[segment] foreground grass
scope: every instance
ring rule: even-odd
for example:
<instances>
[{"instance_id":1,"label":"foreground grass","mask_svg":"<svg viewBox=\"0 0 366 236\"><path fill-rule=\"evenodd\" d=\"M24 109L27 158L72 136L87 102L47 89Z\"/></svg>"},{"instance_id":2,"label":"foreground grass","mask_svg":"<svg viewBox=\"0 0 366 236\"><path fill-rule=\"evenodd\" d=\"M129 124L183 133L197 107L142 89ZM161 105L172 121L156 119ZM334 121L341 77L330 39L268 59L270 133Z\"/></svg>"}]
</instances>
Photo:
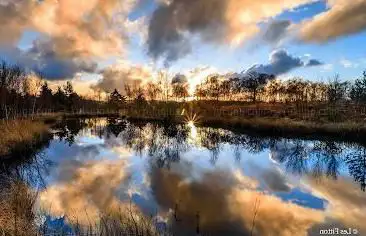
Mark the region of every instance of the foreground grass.
<instances>
[{"instance_id":1,"label":"foreground grass","mask_svg":"<svg viewBox=\"0 0 366 236\"><path fill-rule=\"evenodd\" d=\"M36 215L34 212L34 207L36 200L37 196L36 192L32 191L23 183L19 181L12 181L9 183L2 183L0 195L0 235L37 235L37 228L35 223Z\"/></svg>"},{"instance_id":2,"label":"foreground grass","mask_svg":"<svg viewBox=\"0 0 366 236\"><path fill-rule=\"evenodd\" d=\"M172 235L166 230L159 230L154 219L143 214L130 204L129 207L115 209L105 210L105 212L101 212L98 219L88 218L88 222L80 223L79 219L74 217L64 216L62 222L58 223L54 223L50 222L51 218L49 217L47 212L43 212L37 209L37 201L39 193L20 181L9 180L9 182L1 183L0 200L0 235L20 235L24 236L61 235L86 235L101 236L118 235L145 236Z\"/></svg>"},{"instance_id":3,"label":"foreground grass","mask_svg":"<svg viewBox=\"0 0 366 236\"><path fill-rule=\"evenodd\" d=\"M47 122L39 120L40 121L24 120L12 120L10 121L0 121L0 132L1 136L0 141L0 157L9 155L13 150L20 149L25 149L28 147L33 145L37 141L42 139L42 135L46 134L49 128Z\"/></svg>"}]
</instances>

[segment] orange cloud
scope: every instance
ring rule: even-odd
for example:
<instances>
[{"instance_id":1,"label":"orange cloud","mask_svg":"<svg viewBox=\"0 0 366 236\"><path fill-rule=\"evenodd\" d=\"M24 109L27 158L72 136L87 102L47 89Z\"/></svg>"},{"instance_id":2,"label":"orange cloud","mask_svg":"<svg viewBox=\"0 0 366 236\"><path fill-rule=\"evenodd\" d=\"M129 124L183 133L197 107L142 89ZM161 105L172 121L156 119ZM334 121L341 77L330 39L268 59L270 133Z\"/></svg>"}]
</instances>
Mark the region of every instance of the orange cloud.
<instances>
[{"instance_id":1,"label":"orange cloud","mask_svg":"<svg viewBox=\"0 0 366 236\"><path fill-rule=\"evenodd\" d=\"M333 39L343 36L360 32L366 29L366 0L328 0L329 9L325 12L318 15L313 18L302 23L300 27L300 36L302 40L310 42L326 42Z\"/></svg>"},{"instance_id":2,"label":"orange cloud","mask_svg":"<svg viewBox=\"0 0 366 236\"><path fill-rule=\"evenodd\" d=\"M351 180L346 178L340 178L336 180L325 178L320 179L309 178L308 182L311 187L313 194L317 195L327 200L328 202L326 209L325 215L330 218L339 222L346 227L350 227L356 229L360 231L359 235L364 235L361 233L366 233L366 226L364 223L364 219L366 219L366 197L365 193L361 191L359 186Z\"/></svg>"},{"instance_id":3,"label":"orange cloud","mask_svg":"<svg viewBox=\"0 0 366 236\"><path fill-rule=\"evenodd\" d=\"M129 12L136 4L135 0L120 1L116 0L46 0L42 1L30 0L23 1L7 1L0 5L0 16L0 22L6 28L2 27L0 41L4 43L11 43L16 44L21 36L23 31L27 29L36 31L41 33L48 37L52 42L54 51L59 55L65 57L96 57L123 53L123 49L127 40L123 24L118 24L116 19L122 18L126 19ZM119 19L118 23L122 23Z\"/></svg>"},{"instance_id":4,"label":"orange cloud","mask_svg":"<svg viewBox=\"0 0 366 236\"><path fill-rule=\"evenodd\" d=\"M297 205L293 203L284 201L278 197L266 192L260 192L258 181L237 171L233 173L225 170L208 171L203 173L201 178L196 179L192 179L191 176L195 176L195 168L189 164L185 165L181 163L179 166L173 165L170 170L153 168L151 175L151 185L155 199L162 208L171 210L175 209L175 217L181 220L177 223L173 222L173 228L178 232L184 232L187 234L194 232L197 225L196 216L199 212L200 228L203 234L213 232L219 232L226 235L251 235L252 227L254 235L282 235L286 236L299 235L307 235L307 233L313 226L323 222L325 218L324 214L321 210L317 210ZM253 227L253 217L255 213L254 206L258 206L257 214L255 220L255 224Z\"/></svg>"},{"instance_id":5,"label":"orange cloud","mask_svg":"<svg viewBox=\"0 0 366 236\"><path fill-rule=\"evenodd\" d=\"M71 223L79 223L85 225L89 225L90 221L94 223L98 221L101 214L123 206L124 209L129 203L123 203L118 199L117 192L119 188L128 182L129 175L125 169L127 164L125 160L107 161L91 162L86 164L71 171L72 175L68 177L71 179L66 183L60 183L50 186L44 191L40 193L40 205L44 210L54 216L66 216ZM71 166L67 167L65 162L63 168L74 168Z\"/></svg>"}]
</instances>

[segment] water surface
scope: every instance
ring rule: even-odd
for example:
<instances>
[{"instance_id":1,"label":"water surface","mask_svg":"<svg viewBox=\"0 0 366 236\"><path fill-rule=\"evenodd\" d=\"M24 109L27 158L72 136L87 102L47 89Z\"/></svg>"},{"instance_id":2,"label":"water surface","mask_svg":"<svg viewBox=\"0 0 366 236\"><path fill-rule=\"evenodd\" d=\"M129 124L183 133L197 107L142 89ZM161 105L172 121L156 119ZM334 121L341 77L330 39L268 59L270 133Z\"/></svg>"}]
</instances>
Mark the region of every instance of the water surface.
<instances>
[{"instance_id":1,"label":"water surface","mask_svg":"<svg viewBox=\"0 0 366 236\"><path fill-rule=\"evenodd\" d=\"M66 222L71 222L76 219L80 224L97 221L101 212L130 206L147 216L152 216L160 228L165 228L177 235L271 235L320 235L321 230L337 228L366 235L366 227L363 222L366 218L366 148L355 143L339 143L331 141L312 141L297 139L267 138L239 134L216 128L198 127L192 122L182 125L175 125L148 123L132 123L119 119L100 119L68 120L58 125L54 131L54 138L32 163L28 163L15 172L34 188L39 190L39 208L45 210L49 216L46 220L50 224L57 219L62 219Z\"/></svg>"}]
</instances>

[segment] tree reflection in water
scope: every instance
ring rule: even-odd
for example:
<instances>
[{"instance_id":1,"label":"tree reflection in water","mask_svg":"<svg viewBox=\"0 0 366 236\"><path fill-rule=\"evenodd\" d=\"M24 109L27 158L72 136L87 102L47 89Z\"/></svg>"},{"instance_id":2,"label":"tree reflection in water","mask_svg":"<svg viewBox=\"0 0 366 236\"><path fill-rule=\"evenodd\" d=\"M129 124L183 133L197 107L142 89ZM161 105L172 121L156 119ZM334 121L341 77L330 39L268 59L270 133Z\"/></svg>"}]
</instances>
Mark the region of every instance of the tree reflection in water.
<instances>
[{"instance_id":1,"label":"tree reflection in water","mask_svg":"<svg viewBox=\"0 0 366 236\"><path fill-rule=\"evenodd\" d=\"M73 145L75 141L75 137L80 133L80 131L87 127L87 122L83 119L63 119L63 120L57 123L53 128L57 131L55 132L56 138L57 136L60 141L64 141L66 142L71 146Z\"/></svg>"},{"instance_id":2,"label":"tree reflection in water","mask_svg":"<svg viewBox=\"0 0 366 236\"><path fill-rule=\"evenodd\" d=\"M366 187L366 147L353 143L341 143L328 140L308 141L310 140L263 137L236 133L221 129L205 127L193 127L185 124L151 123L146 122L132 123L122 119L114 118L106 119L77 119L63 120L55 126L54 136L47 137L41 145L32 147L27 153L14 153L14 160L1 160L1 185L3 189L6 185L6 179L19 180L28 185L35 186L39 189L46 186L45 176L48 176L54 164L48 158L43 150L47 148L53 139L57 139L71 146L77 145L80 137L96 136L104 140L103 145L108 145L109 140L118 141L114 143L142 157L147 157L155 178L155 182L151 182L155 190L159 188L163 194L159 197L166 201L166 208L176 208L175 213L178 219L188 219L194 219L194 222L188 222L193 230L199 220L207 218L214 221L198 224L203 230L205 225L209 226L223 222L232 225L232 221L227 222L221 218L217 220L211 217L211 205L220 206L222 198L216 199L210 197L217 194L217 183L223 179L227 174L220 175L215 180L211 175L207 180L208 190L198 199L203 199L207 206L203 211L199 212L186 210L202 206L201 201L187 203L179 202L180 195L176 193L175 188L181 180L170 172L175 169L173 163L184 164L183 156L188 155L191 149L202 149L210 152L210 162L215 166L220 158L229 158L221 154L227 154L226 149L230 148L237 163L246 158L245 152L252 154L269 153L272 160L280 165L288 172L298 175L308 175L313 178L321 179L325 177L335 180L345 173L342 168L347 171L354 181L360 185L362 192ZM164 185L160 184L164 177L166 181L166 186L172 186L172 199L164 199L165 193ZM192 191L187 189L196 195L202 192L203 187L192 181ZM194 128L194 142L192 142L192 128ZM228 229L242 232L242 228ZM176 224L177 230L181 230L180 226ZM185 209L183 204L188 204ZM103 148L109 149L109 145ZM229 185L223 183L224 187ZM235 231L226 231L232 233Z\"/></svg>"},{"instance_id":3,"label":"tree reflection in water","mask_svg":"<svg viewBox=\"0 0 366 236\"><path fill-rule=\"evenodd\" d=\"M345 147L341 144L335 142L329 141L323 142L315 142L313 150L315 160L313 165L312 172L315 177L320 177L325 175L334 179L338 179L337 178L339 174L339 169L341 165L343 149L344 151Z\"/></svg>"},{"instance_id":4,"label":"tree reflection in water","mask_svg":"<svg viewBox=\"0 0 366 236\"><path fill-rule=\"evenodd\" d=\"M23 182L29 184L38 188L44 188L46 184L44 177L48 175L51 167L53 166L53 162L48 159L44 151L49 146L51 141L54 137L51 135L44 135L39 143L27 147L27 150L20 152L14 150L9 159L5 159L0 157L0 188L4 186L8 183L16 181Z\"/></svg>"},{"instance_id":5,"label":"tree reflection in water","mask_svg":"<svg viewBox=\"0 0 366 236\"><path fill-rule=\"evenodd\" d=\"M239 161L243 158L243 151L256 154L269 151L272 160L282 164L289 173L301 175L311 175L317 178L325 176L336 180L342 167L346 167L354 180L360 184L362 190L365 191L366 185L366 148L362 145L347 143L340 143L327 140L317 141L310 141L298 139L290 139L267 137L262 137L235 133L221 129L204 127L194 127L197 136L194 144L187 142L193 125L180 124L176 125L167 122L159 123L151 123L145 122L133 123L117 118L110 118L106 119L64 119L54 127L55 131L54 136L70 145L74 144L76 137L87 130L93 135L106 139L113 137L121 141L124 146L133 151L138 155L146 155L160 167L170 167L171 162L179 162L182 156L194 146L200 147L209 151L211 156L210 160L213 165L217 162L223 149L224 144L232 144L235 161ZM42 145L34 147L25 154L14 153L15 158L11 161L1 161L2 175L14 176L18 179L27 179L27 181L40 184L44 183L43 176L47 174L52 164L42 152L49 144L53 137L48 137Z\"/></svg>"},{"instance_id":6,"label":"tree reflection in water","mask_svg":"<svg viewBox=\"0 0 366 236\"><path fill-rule=\"evenodd\" d=\"M236 161L241 161L243 150L255 154L261 153L269 150L273 160L284 165L285 169L293 174L302 175L312 175L313 177L320 178L325 176L336 180L339 175L341 166L346 166L350 175L360 184L363 191L365 190L366 174L366 153L365 149L362 145L347 143L340 143L328 140L312 141L297 139L292 139L252 136L243 134L236 134L232 132L220 129L204 127L199 128L195 127L197 130L197 141L194 145L207 149L211 154L210 161L214 166L218 159L225 143L233 145L234 149L234 157ZM179 162L183 154L190 150L191 146L188 141L191 125L162 123L141 123L136 124L114 119L108 119L104 132L108 135L112 134L122 140L125 145L139 155L147 154L160 167L169 167L171 162ZM72 140L71 137L66 140ZM71 127L78 127L74 125Z\"/></svg>"},{"instance_id":7,"label":"tree reflection in water","mask_svg":"<svg viewBox=\"0 0 366 236\"><path fill-rule=\"evenodd\" d=\"M362 190L365 191L366 185L366 149L363 147L353 152L349 153L346 158L346 163L347 163L350 175L353 176L353 177L355 181L360 183L361 187Z\"/></svg>"}]
</instances>

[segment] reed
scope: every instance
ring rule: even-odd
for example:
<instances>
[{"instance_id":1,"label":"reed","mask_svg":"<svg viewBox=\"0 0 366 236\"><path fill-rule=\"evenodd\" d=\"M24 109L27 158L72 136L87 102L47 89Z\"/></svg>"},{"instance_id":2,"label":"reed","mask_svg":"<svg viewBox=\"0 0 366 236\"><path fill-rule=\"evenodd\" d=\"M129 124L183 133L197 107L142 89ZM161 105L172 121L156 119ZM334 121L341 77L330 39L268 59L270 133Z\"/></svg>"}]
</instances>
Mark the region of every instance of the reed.
<instances>
[{"instance_id":1,"label":"reed","mask_svg":"<svg viewBox=\"0 0 366 236\"><path fill-rule=\"evenodd\" d=\"M46 133L49 127L46 123L42 121L22 120L10 120L8 121L0 121L0 136L1 134L0 143L0 157L10 154L13 150L25 148L30 146L42 138L42 135Z\"/></svg>"}]
</instances>

